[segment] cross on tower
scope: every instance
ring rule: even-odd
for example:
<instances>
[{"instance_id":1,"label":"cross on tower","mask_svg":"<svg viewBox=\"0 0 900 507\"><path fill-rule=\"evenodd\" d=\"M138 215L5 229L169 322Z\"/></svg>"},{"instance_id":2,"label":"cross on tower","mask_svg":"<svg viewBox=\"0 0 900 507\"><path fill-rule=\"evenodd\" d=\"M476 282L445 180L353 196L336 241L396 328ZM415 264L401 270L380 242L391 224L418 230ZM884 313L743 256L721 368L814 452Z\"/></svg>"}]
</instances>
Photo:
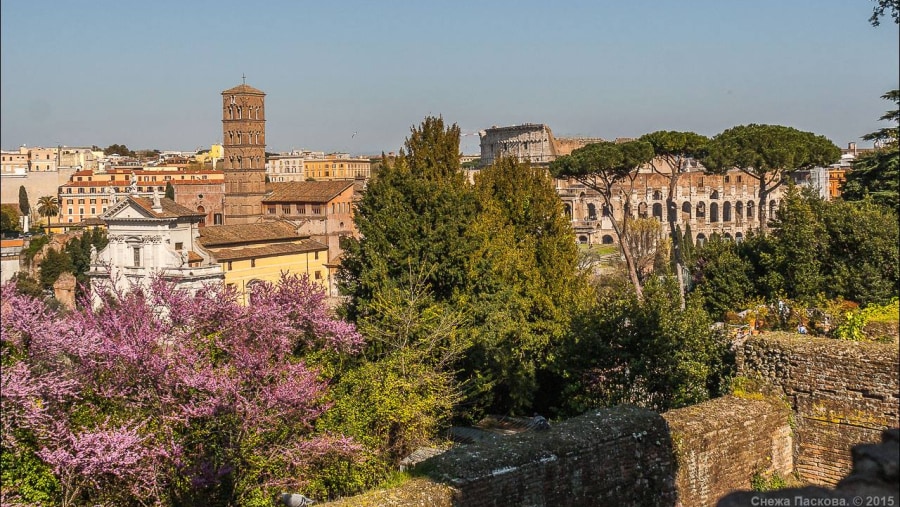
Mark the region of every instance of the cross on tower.
<instances>
[{"instance_id":1,"label":"cross on tower","mask_svg":"<svg viewBox=\"0 0 900 507\"><path fill-rule=\"evenodd\" d=\"M242 80L243 84L246 84L245 79L246 78L245 74L242 73Z\"/></svg>"}]
</instances>

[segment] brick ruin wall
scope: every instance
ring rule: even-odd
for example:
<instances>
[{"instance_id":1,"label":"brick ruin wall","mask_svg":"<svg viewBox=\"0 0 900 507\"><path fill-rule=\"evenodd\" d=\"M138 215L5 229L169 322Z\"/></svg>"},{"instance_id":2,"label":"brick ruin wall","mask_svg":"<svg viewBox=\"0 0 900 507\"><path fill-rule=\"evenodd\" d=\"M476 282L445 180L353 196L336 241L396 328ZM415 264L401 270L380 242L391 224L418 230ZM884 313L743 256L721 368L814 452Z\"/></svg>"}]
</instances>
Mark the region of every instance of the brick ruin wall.
<instances>
[{"instance_id":1,"label":"brick ruin wall","mask_svg":"<svg viewBox=\"0 0 900 507\"><path fill-rule=\"evenodd\" d=\"M748 339L738 351L738 369L743 376L759 378L783 390L791 406L796 427L795 450L796 470L802 480L815 484L833 485L850 472L852 467L850 449L856 444L880 441L882 430L900 426L898 411L900 388L898 381L898 350L894 343L849 342L784 333L771 333Z\"/></svg>"},{"instance_id":2,"label":"brick ruin wall","mask_svg":"<svg viewBox=\"0 0 900 507\"><path fill-rule=\"evenodd\" d=\"M678 465L676 472L676 486L680 503L685 506L713 506L720 498L736 489L749 489L754 474L769 475L775 473L786 476L793 472L793 443L789 409L781 400L770 398L757 400L727 396L663 414L669 425Z\"/></svg>"},{"instance_id":3,"label":"brick ruin wall","mask_svg":"<svg viewBox=\"0 0 900 507\"><path fill-rule=\"evenodd\" d=\"M750 489L754 474L799 472L801 479L814 484L832 485L852 471L851 446L880 441L883 428L898 426L898 353L894 344L856 343L777 334L753 337L738 347L739 374L758 378L774 385L778 396L728 396L662 414L627 406L597 410L553 425L549 431L497 437L487 442L458 446L423 463L415 472L416 477L393 489L373 491L327 504L341 507L430 505L445 506L559 505L564 506L612 505L711 506L730 491Z\"/></svg>"}]
</instances>

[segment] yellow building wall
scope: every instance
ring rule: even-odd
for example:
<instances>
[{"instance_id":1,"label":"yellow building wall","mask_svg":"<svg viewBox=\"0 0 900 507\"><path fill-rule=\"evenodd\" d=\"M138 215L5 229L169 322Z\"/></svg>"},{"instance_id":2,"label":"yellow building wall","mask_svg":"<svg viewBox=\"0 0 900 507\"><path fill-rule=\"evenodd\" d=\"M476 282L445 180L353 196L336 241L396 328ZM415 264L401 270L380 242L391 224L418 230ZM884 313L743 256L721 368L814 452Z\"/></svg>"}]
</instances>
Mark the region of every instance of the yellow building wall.
<instances>
[{"instance_id":1,"label":"yellow building wall","mask_svg":"<svg viewBox=\"0 0 900 507\"><path fill-rule=\"evenodd\" d=\"M236 288L243 303L247 303L248 284L255 280L276 283L280 278L282 271L295 274L307 274L311 281L319 283L330 293L328 270L325 265L328 257L327 248L316 252L307 252L278 256L262 257L221 262L225 277L225 283L232 285Z\"/></svg>"}]
</instances>

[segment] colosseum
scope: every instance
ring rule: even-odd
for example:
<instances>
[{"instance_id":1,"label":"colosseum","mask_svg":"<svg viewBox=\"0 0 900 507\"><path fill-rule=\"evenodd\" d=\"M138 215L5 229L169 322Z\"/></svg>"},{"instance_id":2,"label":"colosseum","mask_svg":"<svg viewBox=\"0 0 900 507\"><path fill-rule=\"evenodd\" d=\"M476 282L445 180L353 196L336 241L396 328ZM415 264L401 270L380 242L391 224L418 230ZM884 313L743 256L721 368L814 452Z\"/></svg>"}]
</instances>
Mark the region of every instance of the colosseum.
<instances>
[{"instance_id":1,"label":"colosseum","mask_svg":"<svg viewBox=\"0 0 900 507\"><path fill-rule=\"evenodd\" d=\"M734 170L722 175L706 174L703 167L694 160L681 175L676 188L675 199L678 210L676 221L684 231L689 223L693 235L700 243L715 234L740 241L751 229L758 229L758 201L759 181L740 171ZM604 142L602 138L555 138L548 126L541 124L525 124L505 127L494 127L481 131L481 166L490 165L496 158L511 156L538 166L546 167L559 156L570 154L574 150L591 143ZM555 179L556 189L572 222L576 241L583 244L611 244L617 242L611 219L621 220L625 212L624 187L615 189L611 211L606 208L600 195L595 191L574 180ZM661 222L668 221L665 215L668 178L647 168L639 172L630 191L630 213L632 217L656 218ZM781 185L768 195L768 216L773 218L786 186ZM619 138L616 143L632 139Z\"/></svg>"}]
</instances>

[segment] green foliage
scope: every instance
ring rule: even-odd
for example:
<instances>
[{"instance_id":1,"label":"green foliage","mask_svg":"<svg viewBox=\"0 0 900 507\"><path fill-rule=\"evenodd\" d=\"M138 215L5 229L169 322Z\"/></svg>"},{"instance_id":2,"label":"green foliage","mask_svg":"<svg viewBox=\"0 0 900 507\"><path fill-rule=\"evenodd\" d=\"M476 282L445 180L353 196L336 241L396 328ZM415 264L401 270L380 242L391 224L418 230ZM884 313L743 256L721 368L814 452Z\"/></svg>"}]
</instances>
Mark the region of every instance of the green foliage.
<instances>
[{"instance_id":1,"label":"green foliage","mask_svg":"<svg viewBox=\"0 0 900 507\"><path fill-rule=\"evenodd\" d=\"M767 267L781 273L781 286L777 288L790 298L810 303L824 287L822 260L822 253L828 250L828 237L824 226L814 206L821 206L822 202L809 195L803 196L797 188L792 186L784 195L781 204L771 225L773 246L771 264Z\"/></svg>"},{"instance_id":2,"label":"green foliage","mask_svg":"<svg viewBox=\"0 0 900 507\"><path fill-rule=\"evenodd\" d=\"M900 23L900 0L875 0L876 5L873 9L873 12L869 20L872 26L878 27L881 19L887 11L893 19L894 23L896 24Z\"/></svg>"},{"instance_id":3,"label":"green foliage","mask_svg":"<svg viewBox=\"0 0 900 507\"><path fill-rule=\"evenodd\" d=\"M175 189L171 182L172 181L170 181L166 183L166 184L164 197L173 200L175 199Z\"/></svg>"},{"instance_id":4,"label":"green foliage","mask_svg":"<svg viewBox=\"0 0 900 507\"><path fill-rule=\"evenodd\" d=\"M54 284L62 273L67 272L73 272L74 268L70 257L63 252L59 252L52 248L47 250L46 255L41 263L40 270L40 283L46 289L52 288Z\"/></svg>"},{"instance_id":5,"label":"green foliage","mask_svg":"<svg viewBox=\"0 0 900 507\"><path fill-rule=\"evenodd\" d=\"M795 171L820 166L827 166L839 160L841 153L839 148L827 138L785 126L752 124L733 127L716 135L708 145L708 155L702 159L703 165L712 173L724 173L734 168L739 169L759 182L759 196L758 211L761 230L766 231L768 219L766 212L769 194L787 180L788 176Z\"/></svg>"},{"instance_id":6,"label":"green foliage","mask_svg":"<svg viewBox=\"0 0 900 507\"><path fill-rule=\"evenodd\" d=\"M87 230L83 231L81 235L70 240L65 247L65 253L69 256L72 266L72 272L76 278L76 299L82 295L87 282L87 273L90 269L92 245L98 252L109 244L105 230L97 228Z\"/></svg>"},{"instance_id":7,"label":"green foliage","mask_svg":"<svg viewBox=\"0 0 900 507\"><path fill-rule=\"evenodd\" d=\"M103 150L104 154L108 156L114 154L123 156L134 157L136 156L135 152L128 149L127 146L118 144L112 144Z\"/></svg>"},{"instance_id":8,"label":"green foliage","mask_svg":"<svg viewBox=\"0 0 900 507\"><path fill-rule=\"evenodd\" d=\"M24 257L27 265L31 265L32 262L36 254L41 251L42 248L50 242L49 236L43 235L32 237L28 247L24 251Z\"/></svg>"},{"instance_id":9,"label":"green foliage","mask_svg":"<svg viewBox=\"0 0 900 507\"><path fill-rule=\"evenodd\" d=\"M881 97L897 104L897 109L887 111L880 119L892 122L894 126L882 128L863 137L863 139L876 141L881 147L870 153L865 154L854 160L852 170L848 171L841 190L843 200L858 201L870 197L878 204L892 208L895 212L900 213L900 192L898 188L900 176L900 128L896 125L900 118L900 90L894 89Z\"/></svg>"},{"instance_id":10,"label":"green foliage","mask_svg":"<svg viewBox=\"0 0 900 507\"><path fill-rule=\"evenodd\" d=\"M378 176L371 180L353 218L362 238L348 240L339 280L345 294L351 296L348 311L350 317L356 319L369 313L368 306L382 288L390 287L403 278L410 265L427 273L426 286L438 300L449 300L464 283L469 249L462 239L475 216L476 206L474 195L458 167L459 128L455 125L445 129L441 119L427 118L419 130L414 128L406 143L406 150L395 161L385 159Z\"/></svg>"},{"instance_id":11,"label":"green foliage","mask_svg":"<svg viewBox=\"0 0 900 507\"><path fill-rule=\"evenodd\" d=\"M703 301L704 306L711 316L717 319L722 318L727 311L742 308L754 292L750 277L752 267L748 261L740 257L736 242L716 237L708 241L693 254L694 258L690 268L694 276L694 288Z\"/></svg>"},{"instance_id":12,"label":"green foliage","mask_svg":"<svg viewBox=\"0 0 900 507\"><path fill-rule=\"evenodd\" d=\"M42 196L38 202L38 213L40 216L47 217L47 225L49 228L50 218L58 215L60 210L57 198L53 196Z\"/></svg>"},{"instance_id":13,"label":"green foliage","mask_svg":"<svg viewBox=\"0 0 900 507\"><path fill-rule=\"evenodd\" d=\"M761 492L772 491L786 488L788 485L787 480L777 472L770 474L765 474L761 472L756 472L751 479L751 487L753 491Z\"/></svg>"},{"instance_id":14,"label":"green foliage","mask_svg":"<svg viewBox=\"0 0 900 507\"><path fill-rule=\"evenodd\" d=\"M466 237L475 249L471 256L465 302L473 318L473 349L462 365L463 373L476 391L491 392L481 399L478 406L496 413L524 413L533 407L539 371L546 366L553 349L569 330L570 310L578 306L586 285L578 275L578 248L572 240L574 234L550 179L545 171L505 158L486 168L476 177L475 188L479 204L479 215Z\"/></svg>"},{"instance_id":15,"label":"green foliage","mask_svg":"<svg viewBox=\"0 0 900 507\"><path fill-rule=\"evenodd\" d=\"M23 448L13 449L4 445L0 450L0 482L3 486L4 500L20 500L29 504L40 505L53 505L59 502L60 489L59 484L50 467L38 458L34 453L35 449L29 449Z\"/></svg>"},{"instance_id":16,"label":"green foliage","mask_svg":"<svg viewBox=\"0 0 900 507\"><path fill-rule=\"evenodd\" d=\"M43 289L40 282L29 276L26 271L20 271L16 273L15 281L16 279L16 290L20 293L37 298L43 297Z\"/></svg>"},{"instance_id":17,"label":"green foliage","mask_svg":"<svg viewBox=\"0 0 900 507\"><path fill-rule=\"evenodd\" d=\"M20 186L19 191L18 201L19 205L19 209L22 214L27 216L30 215L31 208L28 196L27 191L24 186Z\"/></svg>"},{"instance_id":18,"label":"green foliage","mask_svg":"<svg viewBox=\"0 0 900 507\"><path fill-rule=\"evenodd\" d=\"M865 308L848 311L841 316L837 325L833 332L833 336L838 339L853 341L861 341L873 338L880 341L890 337L876 336L870 337L866 332L866 327L870 322L885 323L896 323L900 315L900 300L895 297L892 301L884 305L871 305Z\"/></svg>"},{"instance_id":19,"label":"green foliage","mask_svg":"<svg viewBox=\"0 0 900 507\"><path fill-rule=\"evenodd\" d=\"M8 206L4 205L0 207L0 234L12 234L21 232L21 227L18 220L18 215Z\"/></svg>"},{"instance_id":20,"label":"green foliage","mask_svg":"<svg viewBox=\"0 0 900 507\"><path fill-rule=\"evenodd\" d=\"M624 297L621 287L611 287L600 292L596 306L581 316L575 323L577 331L561 353L557 373L565 385L560 400L562 414L578 414L591 407L630 403L661 411L693 404L723 393L732 374L733 364L725 337L713 331L710 318L703 309L700 299L694 296L688 297L685 309L681 310L677 284L673 277L652 277L646 284L645 300L639 303L633 295Z\"/></svg>"},{"instance_id":21,"label":"green foliage","mask_svg":"<svg viewBox=\"0 0 900 507\"><path fill-rule=\"evenodd\" d=\"M900 226L897 213L868 201L849 203L838 200L821 205L818 220L823 221L828 244L820 253L823 258L822 265L825 281L820 291L830 298L841 297L866 305L870 303L885 303L900 293L900 252L897 247L900 242Z\"/></svg>"}]
</instances>

